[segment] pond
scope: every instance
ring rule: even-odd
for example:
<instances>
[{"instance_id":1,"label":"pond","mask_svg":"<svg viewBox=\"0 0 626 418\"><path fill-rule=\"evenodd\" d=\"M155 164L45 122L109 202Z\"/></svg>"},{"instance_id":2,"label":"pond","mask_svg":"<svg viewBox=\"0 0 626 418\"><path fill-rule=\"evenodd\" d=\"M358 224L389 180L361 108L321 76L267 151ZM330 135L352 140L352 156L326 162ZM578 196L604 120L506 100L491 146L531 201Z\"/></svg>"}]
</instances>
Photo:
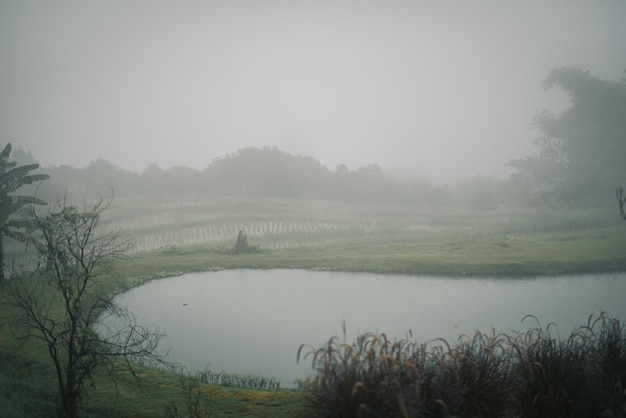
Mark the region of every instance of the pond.
<instances>
[{"instance_id":1,"label":"pond","mask_svg":"<svg viewBox=\"0 0 626 418\"><path fill-rule=\"evenodd\" d=\"M490 332L493 327L498 332L520 331L537 326L533 320L521 318L529 314L536 316L544 327L551 322L557 324L559 334L564 337L577 327L587 323L589 315L597 316L602 309L615 318L626 319L626 273L514 279L445 278L295 270L240 270L197 273L152 281L116 297L116 303L129 308L143 325L158 326L168 337L161 346L171 350L167 359L191 370L204 370L207 366L214 372L257 374L279 378L284 388L290 386L295 379L311 374L310 361L296 365L297 350L301 344L309 344L317 348L334 336L343 337L342 325L345 321L349 343L360 333L370 331L384 333L391 339L403 338L410 334L419 343L441 337L453 343L462 334L472 334L476 331Z\"/></svg>"}]
</instances>

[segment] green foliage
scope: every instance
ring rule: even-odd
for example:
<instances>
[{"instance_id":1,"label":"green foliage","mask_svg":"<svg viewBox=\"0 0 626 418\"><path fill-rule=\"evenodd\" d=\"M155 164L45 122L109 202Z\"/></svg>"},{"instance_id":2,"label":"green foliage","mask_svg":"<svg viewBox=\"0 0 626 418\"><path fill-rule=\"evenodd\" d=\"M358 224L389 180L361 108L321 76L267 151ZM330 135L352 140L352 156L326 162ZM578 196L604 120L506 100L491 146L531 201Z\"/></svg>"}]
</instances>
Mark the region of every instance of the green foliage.
<instances>
[{"instance_id":1,"label":"green foliage","mask_svg":"<svg viewBox=\"0 0 626 418\"><path fill-rule=\"evenodd\" d=\"M15 365L10 362L4 362L0 367L0 416L7 418L37 417L54 416L55 412L55 402L43 393L40 380L37 376L24 376Z\"/></svg>"},{"instance_id":2,"label":"green foliage","mask_svg":"<svg viewBox=\"0 0 626 418\"><path fill-rule=\"evenodd\" d=\"M274 377L268 377L257 374L243 374L227 373L223 371L216 373L208 369L202 371L198 371L196 376L202 383L216 385L220 385L226 387L231 387L258 390L281 390L281 384L280 380Z\"/></svg>"},{"instance_id":3,"label":"green foliage","mask_svg":"<svg viewBox=\"0 0 626 418\"><path fill-rule=\"evenodd\" d=\"M478 332L472 337L462 337L455 346L441 339L428 344L418 344L409 340L389 341L384 334L363 333L352 344L333 338L319 349L312 347L302 356L304 345L299 350L297 359L310 360L315 373L304 385L307 398L318 417L413 417L434 416L495 417L588 417L603 414L624 414L625 398L622 388L626 382L623 372L626 365L626 331L618 320L602 312L598 318L574 332L565 340L552 337L548 328L538 327L522 333L486 335Z\"/></svg>"},{"instance_id":4,"label":"green foliage","mask_svg":"<svg viewBox=\"0 0 626 418\"><path fill-rule=\"evenodd\" d=\"M378 165L370 165L351 170L346 167L332 171L313 158L285 153L274 147L253 148L249 147L216 159L204 170L200 171L187 167L160 168L156 163L151 164L140 175L118 167L101 158L81 169L64 166L47 168L53 178L39 189L38 194L51 200L65 192L69 186L98 195L106 194L112 187L118 197L196 197L233 196L298 199L316 199L367 202L451 203L452 199L446 187L433 185L428 179L405 179L395 178L386 173Z\"/></svg>"},{"instance_id":5,"label":"green foliage","mask_svg":"<svg viewBox=\"0 0 626 418\"><path fill-rule=\"evenodd\" d=\"M330 172L317 161L310 157L294 156L280 151L274 147L264 147L260 149L249 146L223 158L215 159L205 172L211 180L211 185L216 193L230 195L244 195L298 198L306 196L315 197L318 193L322 193L330 178Z\"/></svg>"},{"instance_id":6,"label":"green foliage","mask_svg":"<svg viewBox=\"0 0 626 418\"><path fill-rule=\"evenodd\" d=\"M536 114L534 124L541 134L535 141L538 151L535 155L510 162L512 166L518 169L518 174L512 176L512 181L527 198L537 201L564 201L588 198L603 199L609 196L614 187L626 178L626 167L623 163L626 157L626 78L616 81L602 80L576 67L555 68L544 82L544 89L550 89L559 85L570 97L571 107L558 116L546 111Z\"/></svg>"},{"instance_id":7,"label":"green foliage","mask_svg":"<svg viewBox=\"0 0 626 418\"><path fill-rule=\"evenodd\" d=\"M178 371L179 387L184 401L184 407L179 407L175 401L171 400L165 408L165 418L207 418L211 416L210 412L211 408L209 398L202 390L200 379L189 374L183 371Z\"/></svg>"},{"instance_id":8,"label":"green foliage","mask_svg":"<svg viewBox=\"0 0 626 418\"><path fill-rule=\"evenodd\" d=\"M0 284L4 279L4 266L5 268L3 237L9 237L26 244L34 241L29 234L33 228L32 219L24 208L28 205L44 205L46 202L33 196L14 195L12 193L23 187L49 178L47 174L35 174L30 172L37 169L39 165L34 163L18 166L16 161L8 161L11 155L12 147L9 142L0 152Z\"/></svg>"}]
</instances>

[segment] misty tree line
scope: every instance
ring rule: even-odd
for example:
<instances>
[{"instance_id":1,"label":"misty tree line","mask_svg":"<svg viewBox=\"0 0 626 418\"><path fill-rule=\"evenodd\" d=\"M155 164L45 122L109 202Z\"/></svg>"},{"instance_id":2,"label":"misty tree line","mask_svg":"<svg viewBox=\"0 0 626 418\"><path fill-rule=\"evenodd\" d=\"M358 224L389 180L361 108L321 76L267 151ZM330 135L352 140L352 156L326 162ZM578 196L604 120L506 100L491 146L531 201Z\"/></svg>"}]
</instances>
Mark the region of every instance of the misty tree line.
<instances>
[{"instance_id":1,"label":"misty tree line","mask_svg":"<svg viewBox=\"0 0 626 418\"><path fill-rule=\"evenodd\" d=\"M114 190L116 196L170 196L174 197L193 196L242 196L379 202L448 204L452 202L452 191L446 186L439 186L427 179L400 179L387 174L379 165L370 165L351 170L342 164L334 170L329 169L313 158L288 154L274 147L253 148L249 147L237 151L222 158L215 159L206 169L201 171L187 167L161 168L154 162L140 174L117 167L107 160L99 159L80 169L68 166L48 167L41 170L50 175L50 180L38 186L37 195L44 198L51 198L62 195L68 189L79 192L99 187L105 194L108 188ZM483 180L487 184L492 185L491 180ZM15 158L23 157L27 154L23 153Z\"/></svg>"},{"instance_id":2,"label":"misty tree line","mask_svg":"<svg viewBox=\"0 0 626 418\"><path fill-rule=\"evenodd\" d=\"M626 76L617 81L603 80L575 67L555 68L543 83L546 90L558 86L569 95L571 106L558 116L544 110L538 113L532 124L538 134L534 141L536 153L507 163L517 171L504 181L481 177L474 177L449 186L436 184L426 178L416 179L394 178L377 165L364 166L353 170L342 164L331 170L313 158L288 154L274 147L245 148L213 161L202 172L185 166L164 170L154 163L139 174L118 167L101 158L81 169L65 166L44 168L52 178L40 187L37 195L47 198L59 196L68 188L87 189L96 186L112 188L117 196L203 196L222 195L325 199L357 201L429 204L461 204L476 209L492 209L500 205L531 205L581 201L605 201L612 198L616 186L626 183ZM33 155L20 151L13 157L23 163L34 162Z\"/></svg>"},{"instance_id":3,"label":"misty tree line","mask_svg":"<svg viewBox=\"0 0 626 418\"><path fill-rule=\"evenodd\" d=\"M510 165L519 171L508 180L522 200L530 202L569 202L584 199L608 199L617 187L626 181L626 71L620 80L603 80L575 67L554 68L542 85L546 91L559 86L569 97L571 106L558 116L544 110L538 113L532 123L538 133L534 142L538 150L533 155L511 161Z\"/></svg>"}]
</instances>

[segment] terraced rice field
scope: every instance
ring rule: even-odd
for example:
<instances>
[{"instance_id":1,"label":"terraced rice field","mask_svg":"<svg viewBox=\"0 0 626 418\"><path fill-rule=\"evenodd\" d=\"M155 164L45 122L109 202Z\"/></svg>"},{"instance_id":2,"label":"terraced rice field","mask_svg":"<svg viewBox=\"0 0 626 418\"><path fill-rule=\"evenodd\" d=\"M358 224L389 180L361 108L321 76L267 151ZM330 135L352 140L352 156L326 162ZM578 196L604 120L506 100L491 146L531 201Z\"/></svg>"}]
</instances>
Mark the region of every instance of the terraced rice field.
<instances>
[{"instance_id":1,"label":"terraced rice field","mask_svg":"<svg viewBox=\"0 0 626 418\"><path fill-rule=\"evenodd\" d=\"M248 243L264 250L286 250L298 248L348 248L436 243L479 242L483 240L500 240L504 247L513 242L531 242L536 239L563 240L576 236L597 237L607 234L619 233L626 227L617 214L614 202L607 202L606 207L525 210L501 208L497 210L474 212L460 208L322 201L253 198L215 197L211 198L161 199L123 198L114 200L110 209L103 214L107 217L104 228L110 230L120 230L133 241L129 253L134 254L153 250L200 246L227 249L232 247L240 230L247 234ZM24 253L22 248L14 244L8 258L14 266L26 266L33 265L33 251Z\"/></svg>"},{"instance_id":2,"label":"terraced rice field","mask_svg":"<svg viewBox=\"0 0 626 418\"><path fill-rule=\"evenodd\" d=\"M219 200L195 200L156 203L136 210L121 206L120 202L111 210L109 228L123 230L135 240L132 251L139 252L174 246L178 247L208 244L228 246L232 244L240 230L247 234L249 242L264 249L281 249L295 247L329 245L349 239L360 239L386 236L386 240L404 234L414 234L435 228L437 221L427 219L431 214L418 215L412 207L400 207L370 206L366 208L355 205L327 202L272 200L258 199L254 200L220 198Z\"/></svg>"}]
</instances>

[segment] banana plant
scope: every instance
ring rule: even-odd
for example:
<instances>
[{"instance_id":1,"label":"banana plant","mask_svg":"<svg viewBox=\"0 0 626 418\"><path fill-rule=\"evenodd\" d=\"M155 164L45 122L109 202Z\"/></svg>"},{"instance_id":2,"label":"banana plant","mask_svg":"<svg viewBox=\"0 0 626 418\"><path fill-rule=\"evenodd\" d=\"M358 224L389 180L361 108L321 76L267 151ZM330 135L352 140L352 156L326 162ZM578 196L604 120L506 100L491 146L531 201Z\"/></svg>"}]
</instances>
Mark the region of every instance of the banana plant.
<instances>
[{"instance_id":1,"label":"banana plant","mask_svg":"<svg viewBox=\"0 0 626 418\"><path fill-rule=\"evenodd\" d=\"M29 172L40 167L36 163L18 166L16 161L9 161L12 149L9 142L0 153L0 284L5 280L4 268L5 264L4 257L4 238L8 237L26 244L34 242L31 234L34 229L34 225L28 211L24 209L29 205L45 205L46 202L34 196L14 195L13 193L25 185L34 183L50 178L45 174Z\"/></svg>"}]
</instances>

